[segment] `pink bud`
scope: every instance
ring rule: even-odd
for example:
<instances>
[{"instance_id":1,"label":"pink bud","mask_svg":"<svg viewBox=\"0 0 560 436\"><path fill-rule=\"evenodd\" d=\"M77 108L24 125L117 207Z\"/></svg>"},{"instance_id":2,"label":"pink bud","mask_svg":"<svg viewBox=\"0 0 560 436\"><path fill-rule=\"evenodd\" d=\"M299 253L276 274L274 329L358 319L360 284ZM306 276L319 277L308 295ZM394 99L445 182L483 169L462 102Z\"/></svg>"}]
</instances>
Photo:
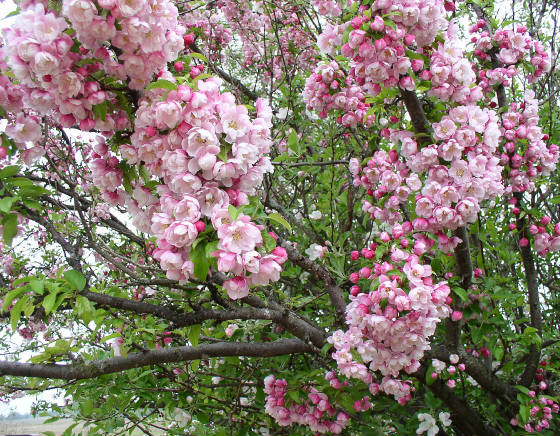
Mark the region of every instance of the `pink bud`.
<instances>
[{"instance_id":1,"label":"pink bud","mask_svg":"<svg viewBox=\"0 0 560 436\"><path fill-rule=\"evenodd\" d=\"M198 233L200 233L204 231L206 226L204 222L199 220L194 225Z\"/></svg>"},{"instance_id":2,"label":"pink bud","mask_svg":"<svg viewBox=\"0 0 560 436\"><path fill-rule=\"evenodd\" d=\"M194 35L193 33L189 33L184 36L184 42L186 46L187 46L191 45L194 41Z\"/></svg>"},{"instance_id":3,"label":"pink bud","mask_svg":"<svg viewBox=\"0 0 560 436\"><path fill-rule=\"evenodd\" d=\"M371 271L370 268L364 267L359 270L359 277L362 278L367 278L371 275Z\"/></svg>"},{"instance_id":4,"label":"pink bud","mask_svg":"<svg viewBox=\"0 0 560 436\"><path fill-rule=\"evenodd\" d=\"M359 277L358 273L351 273L349 277L350 282L353 283L357 283L359 279Z\"/></svg>"},{"instance_id":5,"label":"pink bud","mask_svg":"<svg viewBox=\"0 0 560 436\"><path fill-rule=\"evenodd\" d=\"M529 244L529 242L527 238L521 238L519 242L520 247L527 247Z\"/></svg>"},{"instance_id":6,"label":"pink bud","mask_svg":"<svg viewBox=\"0 0 560 436\"><path fill-rule=\"evenodd\" d=\"M452 321L456 322L462 319L463 315L462 312L458 311L453 311L452 315L451 317Z\"/></svg>"},{"instance_id":7,"label":"pink bud","mask_svg":"<svg viewBox=\"0 0 560 436\"><path fill-rule=\"evenodd\" d=\"M452 389L455 388L456 384L455 380L451 379L447 381L447 386Z\"/></svg>"},{"instance_id":8,"label":"pink bud","mask_svg":"<svg viewBox=\"0 0 560 436\"><path fill-rule=\"evenodd\" d=\"M174 63L174 67L175 71L180 73L180 72L184 71L184 66L182 62L179 61Z\"/></svg>"},{"instance_id":9,"label":"pink bud","mask_svg":"<svg viewBox=\"0 0 560 436\"><path fill-rule=\"evenodd\" d=\"M145 131L145 135L146 137L150 137L154 136L157 132L156 128L153 126L148 126Z\"/></svg>"},{"instance_id":10,"label":"pink bud","mask_svg":"<svg viewBox=\"0 0 560 436\"><path fill-rule=\"evenodd\" d=\"M465 371L466 367L465 368L465 364L461 363L459 364L458 365L458 369L461 371Z\"/></svg>"},{"instance_id":11,"label":"pink bud","mask_svg":"<svg viewBox=\"0 0 560 436\"><path fill-rule=\"evenodd\" d=\"M351 254L351 258L354 262L356 260L360 257L360 253L357 251L352 251Z\"/></svg>"},{"instance_id":12,"label":"pink bud","mask_svg":"<svg viewBox=\"0 0 560 436\"><path fill-rule=\"evenodd\" d=\"M454 3L450 1L446 1L444 4L444 9L449 12L451 12L455 11L456 8Z\"/></svg>"}]
</instances>

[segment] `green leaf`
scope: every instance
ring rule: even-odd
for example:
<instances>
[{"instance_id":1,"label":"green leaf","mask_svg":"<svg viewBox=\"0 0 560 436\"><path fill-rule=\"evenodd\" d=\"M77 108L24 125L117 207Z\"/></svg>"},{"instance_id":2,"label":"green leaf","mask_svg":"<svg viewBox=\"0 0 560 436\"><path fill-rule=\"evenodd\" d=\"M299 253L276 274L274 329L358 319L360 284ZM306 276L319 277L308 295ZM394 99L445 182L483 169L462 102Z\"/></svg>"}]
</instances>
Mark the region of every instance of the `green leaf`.
<instances>
[{"instance_id":1,"label":"green leaf","mask_svg":"<svg viewBox=\"0 0 560 436\"><path fill-rule=\"evenodd\" d=\"M208 259L206 253L206 240L196 245L191 251L190 255L190 259L194 265L194 275L202 281L205 281L210 267Z\"/></svg>"},{"instance_id":2,"label":"green leaf","mask_svg":"<svg viewBox=\"0 0 560 436\"><path fill-rule=\"evenodd\" d=\"M525 394L528 396L529 396L529 389L524 386L520 385L517 385L513 387L517 388L516 389Z\"/></svg>"},{"instance_id":3,"label":"green leaf","mask_svg":"<svg viewBox=\"0 0 560 436\"><path fill-rule=\"evenodd\" d=\"M95 115L104 122L106 120L107 110L107 103L105 100L105 102L98 104L92 106L92 110Z\"/></svg>"},{"instance_id":4,"label":"green leaf","mask_svg":"<svg viewBox=\"0 0 560 436\"><path fill-rule=\"evenodd\" d=\"M91 414L92 413L94 404L93 405L93 400L92 398L88 398L85 402L81 404L81 406L83 414L87 416Z\"/></svg>"},{"instance_id":5,"label":"green leaf","mask_svg":"<svg viewBox=\"0 0 560 436\"><path fill-rule=\"evenodd\" d=\"M191 368L193 372L195 372L197 371L200 364L200 359L196 359L191 362Z\"/></svg>"},{"instance_id":6,"label":"green leaf","mask_svg":"<svg viewBox=\"0 0 560 436\"><path fill-rule=\"evenodd\" d=\"M529 407L525 405L521 405L519 410L520 422L521 425L525 425L528 421L530 416L530 409Z\"/></svg>"},{"instance_id":7,"label":"green leaf","mask_svg":"<svg viewBox=\"0 0 560 436\"><path fill-rule=\"evenodd\" d=\"M434 373L434 368L431 364L430 366L426 372L426 376L425 378L426 384L427 386L431 386L435 381L435 380L431 375L433 371Z\"/></svg>"},{"instance_id":8,"label":"green leaf","mask_svg":"<svg viewBox=\"0 0 560 436\"><path fill-rule=\"evenodd\" d=\"M86 326L93 318L94 312L94 308L92 303L86 298L82 296L78 296L76 300L76 310L81 319L85 322Z\"/></svg>"},{"instance_id":9,"label":"green leaf","mask_svg":"<svg viewBox=\"0 0 560 436\"><path fill-rule=\"evenodd\" d=\"M12 208L13 204L17 201L17 197L5 197L1 199L0 200L0 211L4 213L9 213Z\"/></svg>"},{"instance_id":10,"label":"green leaf","mask_svg":"<svg viewBox=\"0 0 560 436\"><path fill-rule=\"evenodd\" d=\"M74 289L81 291L85 288L86 284L86 280L82 273L74 269L72 270L65 271L63 275L67 282L71 284Z\"/></svg>"},{"instance_id":11,"label":"green leaf","mask_svg":"<svg viewBox=\"0 0 560 436\"><path fill-rule=\"evenodd\" d=\"M452 288L453 292L460 297L460 298L463 302L467 302L468 300L468 295L466 291L462 288L457 286Z\"/></svg>"},{"instance_id":12,"label":"green leaf","mask_svg":"<svg viewBox=\"0 0 560 436\"><path fill-rule=\"evenodd\" d=\"M36 279L34 279L29 282L29 285L34 292L41 295L44 293L44 280Z\"/></svg>"},{"instance_id":13,"label":"green leaf","mask_svg":"<svg viewBox=\"0 0 560 436\"><path fill-rule=\"evenodd\" d=\"M241 212L241 210L230 204L228 207L228 212L232 220L233 221L237 220Z\"/></svg>"},{"instance_id":14,"label":"green leaf","mask_svg":"<svg viewBox=\"0 0 560 436\"><path fill-rule=\"evenodd\" d=\"M174 83L168 80L162 79L161 79L151 83L144 89L147 91L154 89L160 89L177 90L178 86Z\"/></svg>"},{"instance_id":15,"label":"green leaf","mask_svg":"<svg viewBox=\"0 0 560 436\"><path fill-rule=\"evenodd\" d=\"M4 216L3 221L3 240L7 245L11 245L13 239L17 233L17 214L10 213L10 214Z\"/></svg>"},{"instance_id":16,"label":"green leaf","mask_svg":"<svg viewBox=\"0 0 560 436\"><path fill-rule=\"evenodd\" d=\"M201 324L190 326L188 334L189 341L193 347L197 347L198 345L201 332Z\"/></svg>"},{"instance_id":17,"label":"green leaf","mask_svg":"<svg viewBox=\"0 0 560 436\"><path fill-rule=\"evenodd\" d=\"M10 324L13 331L17 330L17 325L21 316L22 311L24 311L29 301L28 295L26 295L19 299L11 310L10 317Z\"/></svg>"},{"instance_id":18,"label":"green leaf","mask_svg":"<svg viewBox=\"0 0 560 436\"><path fill-rule=\"evenodd\" d=\"M198 59L205 63L208 63L208 61L206 57L200 53L194 52L188 54L189 57Z\"/></svg>"},{"instance_id":19,"label":"green leaf","mask_svg":"<svg viewBox=\"0 0 560 436\"><path fill-rule=\"evenodd\" d=\"M228 161L228 155L231 150L231 147L222 144L220 150L220 151L217 156L221 161L226 162Z\"/></svg>"},{"instance_id":20,"label":"green leaf","mask_svg":"<svg viewBox=\"0 0 560 436\"><path fill-rule=\"evenodd\" d=\"M295 403L299 403L300 399L299 392L296 390L290 390L288 391L288 395Z\"/></svg>"},{"instance_id":21,"label":"green leaf","mask_svg":"<svg viewBox=\"0 0 560 436\"><path fill-rule=\"evenodd\" d=\"M293 130L288 137L287 142L288 147L294 151L297 151L297 145L299 141L298 133L294 130Z\"/></svg>"},{"instance_id":22,"label":"green leaf","mask_svg":"<svg viewBox=\"0 0 560 436\"><path fill-rule=\"evenodd\" d=\"M267 216L267 220L268 219L284 226L291 234L292 230L291 225L279 214L277 213L272 213Z\"/></svg>"},{"instance_id":23,"label":"green leaf","mask_svg":"<svg viewBox=\"0 0 560 436\"><path fill-rule=\"evenodd\" d=\"M5 312L8 308L13 300L20 297L22 295L26 292L28 291L28 290L27 286L24 286L17 288L10 291L5 295L3 304L2 308L2 312Z\"/></svg>"},{"instance_id":24,"label":"green leaf","mask_svg":"<svg viewBox=\"0 0 560 436\"><path fill-rule=\"evenodd\" d=\"M117 337L121 337L122 336L121 333L117 332L113 333L104 337L103 338L100 342L102 344L112 339Z\"/></svg>"},{"instance_id":25,"label":"green leaf","mask_svg":"<svg viewBox=\"0 0 560 436\"><path fill-rule=\"evenodd\" d=\"M144 182L144 183L148 183L150 181L151 177L150 173L144 165L141 165L139 169L139 172L140 176Z\"/></svg>"},{"instance_id":26,"label":"green leaf","mask_svg":"<svg viewBox=\"0 0 560 436\"><path fill-rule=\"evenodd\" d=\"M20 169L20 165L15 165L11 166L7 166L0 170L0 179L10 177L18 173Z\"/></svg>"},{"instance_id":27,"label":"green leaf","mask_svg":"<svg viewBox=\"0 0 560 436\"><path fill-rule=\"evenodd\" d=\"M44 308L47 315L51 313L53 310L55 306L57 298L57 294L59 293L59 289L47 295L43 300L42 305Z\"/></svg>"},{"instance_id":28,"label":"green leaf","mask_svg":"<svg viewBox=\"0 0 560 436\"><path fill-rule=\"evenodd\" d=\"M326 343L321 349L321 353L324 358L327 354L329 350L332 346L332 344L328 343Z\"/></svg>"},{"instance_id":29,"label":"green leaf","mask_svg":"<svg viewBox=\"0 0 560 436\"><path fill-rule=\"evenodd\" d=\"M269 252L273 250L276 246L277 245L275 240L267 231L263 230L262 229L261 234L261 235L263 239L263 244L266 251Z\"/></svg>"}]
</instances>

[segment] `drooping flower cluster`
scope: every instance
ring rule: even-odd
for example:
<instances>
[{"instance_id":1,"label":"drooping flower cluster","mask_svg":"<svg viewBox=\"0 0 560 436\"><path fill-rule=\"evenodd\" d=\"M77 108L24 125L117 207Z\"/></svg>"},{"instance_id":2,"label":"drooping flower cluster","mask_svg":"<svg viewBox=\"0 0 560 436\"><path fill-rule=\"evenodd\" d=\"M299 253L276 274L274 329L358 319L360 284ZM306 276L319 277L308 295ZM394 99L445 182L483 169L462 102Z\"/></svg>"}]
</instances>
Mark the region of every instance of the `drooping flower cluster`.
<instances>
[{"instance_id":1,"label":"drooping flower cluster","mask_svg":"<svg viewBox=\"0 0 560 436\"><path fill-rule=\"evenodd\" d=\"M407 226L398 226L393 236L394 242L387 245L389 261L371 263L350 275L350 280L356 284L351 290L351 301L346 310L347 331L337 330L329 339L336 349L332 356L337 362L339 372L349 378L356 378L369 385L370 392L375 395L379 390L393 396L401 402L406 402L410 397L410 385L398 379L400 372L414 373L419 367L424 352L430 348L429 337L434 334L437 323L450 315L449 301L450 289L446 282L434 283L430 266L423 263L421 257L429 246L415 243L412 254L408 251L412 229L409 222ZM380 383L375 382L373 374L378 371L383 377ZM391 236L383 233L380 240L390 242ZM370 258L370 250L366 250L365 257ZM352 350L356 351L360 359L355 358ZM379 250L382 246L377 245L372 248Z\"/></svg>"},{"instance_id":2,"label":"drooping flower cluster","mask_svg":"<svg viewBox=\"0 0 560 436\"><path fill-rule=\"evenodd\" d=\"M547 145L548 136L544 135L539 125L538 102L532 91L527 91L524 96L524 100L522 104L511 103L507 111L502 116L502 124L506 141L502 156L503 164L509 167L506 180L506 193L517 192L532 192L535 186L533 180L540 175L549 175L556 167L560 155L558 146L554 144Z\"/></svg>"},{"instance_id":3,"label":"drooping flower cluster","mask_svg":"<svg viewBox=\"0 0 560 436\"><path fill-rule=\"evenodd\" d=\"M336 0L312 0L312 4L320 15L334 17L341 14L342 10L339 4Z\"/></svg>"},{"instance_id":4,"label":"drooping flower cluster","mask_svg":"<svg viewBox=\"0 0 560 436\"><path fill-rule=\"evenodd\" d=\"M443 42L438 43L438 47L430 53L429 68L419 73L420 78L431 81L431 86L427 94L443 101L449 101L464 105L473 105L480 101L483 95L481 86L474 86L476 75L469 60L465 56L459 40L457 38L457 28L456 24L452 22L443 34Z\"/></svg>"},{"instance_id":5,"label":"drooping flower cluster","mask_svg":"<svg viewBox=\"0 0 560 436\"><path fill-rule=\"evenodd\" d=\"M101 70L123 83L128 79L127 86L134 89L143 89L151 80L154 73L174 59L183 48L183 28L177 24L177 9L168 0L106 1L100 3L100 9L90 0L68 0L63 3L63 13L77 32L74 38L65 18L45 9L42 4L30 5L18 15L18 20L5 32L5 44L1 54L7 58L7 65L20 84L24 105L43 114L54 114L61 124L68 127L78 124L81 130L97 129L103 131L110 131L127 127L129 123L127 112L120 110L114 89L106 91L98 79ZM121 52L117 58L105 45L113 47ZM110 110L109 105L117 109Z\"/></svg>"},{"instance_id":6,"label":"drooping flower cluster","mask_svg":"<svg viewBox=\"0 0 560 436\"><path fill-rule=\"evenodd\" d=\"M474 54L479 57L482 61L490 60L490 56L489 51L495 47L499 49L496 57L504 66L515 65L523 61L532 65L533 70L527 77L530 82L534 82L550 69L550 57L541 42L532 38L529 33L527 27L523 26L518 26L516 30L506 29L498 29L492 37L487 29L487 25L484 20L480 20L469 30L474 34L471 40L475 45L475 49ZM507 75L507 69L503 67L498 67L498 74ZM488 76L493 76L492 69L485 74ZM510 83L504 78L503 84L506 85ZM517 70L509 70L515 73Z\"/></svg>"},{"instance_id":7,"label":"drooping flower cluster","mask_svg":"<svg viewBox=\"0 0 560 436\"><path fill-rule=\"evenodd\" d=\"M223 17L214 9L194 8L190 11L187 11L182 17L188 33L185 38L185 44L193 43L197 34L204 39L205 45L207 49L207 53L211 59L215 61L220 59L221 51L227 47L232 40L232 30L224 23Z\"/></svg>"},{"instance_id":8,"label":"drooping flower cluster","mask_svg":"<svg viewBox=\"0 0 560 436\"><path fill-rule=\"evenodd\" d=\"M375 118L372 116L366 116L370 105L364 102L365 97L360 87L356 85L351 85L351 78L345 78L343 72L336 61L332 61L329 63L320 62L318 66L313 74L306 79L306 84L303 96L309 110L314 110L318 112L320 118L325 118L328 112L336 110L342 113L339 122L345 126L355 126L364 122L365 118L365 125L369 127Z\"/></svg>"},{"instance_id":9,"label":"drooping flower cluster","mask_svg":"<svg viewBox=\"0 0 560 436\"><path fill-rule=\"evenodd\" d=\"M267 395L265 409L268 414L276 419L277 423L282 426L288 426L295 423L309 426L312 431L323 433L330 432L334 434L340 434L347 424L349 417L346 413L337 411L334 404L330 401L327 395L318 391L312 387L306 388L307 392L307 399L300 403L294 402L290 405L287 404L287 381L280 379L276 379L273 375L269 375L264 380L264 391Z\"/></svg>"},{"instance_id":10,"label":"drooping flower cluster","mask_svg":"<svg viewBox=\"0 0 560 436\"><path fill-rule=\"evenodd\" d=\"M341 123L349 127L364 122L369 125L373 118L367 119L362 114L367 111L368 106L363 100L363 96L368 95L377 96L381 91L382 87L391 88L399 85L402 89L413 90L417 87L414 79L409 75L410 69L417 72L423 68L422 59L410 59L407 50L423 47L432 43L437 35L447 24L442 1L405 0L401 1L378 0L370 6L363 5L359 9L361 15L355 17L350 21L338 26L328 25L318 39L319 48L326 54L333 55L339 45L343 56L349 59L349 69L347 77L343 78L335 62L331 62L330 68L336 72L329 71L329 65L323 64L307 79L304 100L310 109L317 110L321 116L326 116L326 112L333 109L342 110ZM343 44L343 34L348 27L352 27L347 42ZM359 99L360 108L350 102L349 97ZM344 91L345 87L351 87L350 95ZM392 20L391 24L385 23L386 19ZM361 92L353 89L357 87L361 88Z\"/></svg>"},{"instance_id":11,"label":"drooping flower cluster","mask_svg":"<svg viewBox=\"0 0 560 436\"><path fill-rule=\"evenodd\" d=\"M165 67L166 63L177 58L179 52L184 48L183 37L186 29L178 24L178 10L172 3L166 0L107 0L99 3L100 10L92 0L64 0L62 12L69 20L84 48L93 51L98 57L101 53L105 70L111 75L122 80L129 78L128 88L142 89L151 81L153 73ZM117 63L105 62L111 60L107 53L103 53L102 41L109 41L111 45L120 51Z\"/></svg>"},{"instance_id":12,"label":"drooping flower cluster","mask_svg":"<svg viewBox=\"0 0 560 436\"><path fill-rule=\"evenodd\" d=\"M454 229L476 220L481 201L495 197L503 192L499 159L495 156L501 134L495 112L472 105L455 107L434 126L434 137L439 143L421 147L410 131L393 131L390 136L396 149L400 149L404 161L400 160L396 150L376 152L363 169L361 177L354 164L354 184L364 186L375 201L364 200L362 208L374 218L393 224L402 220L400 205L408 200L411 194L415 195L416 205L415 210L417 217L413 222L415 230L437 233L444 229Z\"/></svg>"},{"instance_id":13,"label":"drooping flower cluster","mask_svg":"<svg viewBox=\"0 0 560 436\"><path fill-rule=\"evenodd\" d=\"M287 258L284 250L277 246L270 254L264 247L263 228L253 223L248 215L232 216L227 206L241 206L249 203L248 196L254 195L265 173L272 170L269 158L265 156L270 150L271 109L265 101L257 101L257 118L251 121L247 108L236 104L232 94L219 92L220 79L212 78L205 81L198 81L196 91L185 85L180 85L176 91L164 92L158 88L148 92L141 101L130 145L121 146L121 152L129 164L143 164L150 174L162 178L164 183L157 188L159 199L146 187L138 186L127 205L142 230L156 235L158 248L153 252L170 279L185 280L193 276L194 265L190 259L191 248L200 233L210 224L217 232L218 242L216 253L218 270L235 276L223 284L232 299L247 296L250 285L265 285L272 281L278 280L282 264Z\"/></svg>"}]
</instances>

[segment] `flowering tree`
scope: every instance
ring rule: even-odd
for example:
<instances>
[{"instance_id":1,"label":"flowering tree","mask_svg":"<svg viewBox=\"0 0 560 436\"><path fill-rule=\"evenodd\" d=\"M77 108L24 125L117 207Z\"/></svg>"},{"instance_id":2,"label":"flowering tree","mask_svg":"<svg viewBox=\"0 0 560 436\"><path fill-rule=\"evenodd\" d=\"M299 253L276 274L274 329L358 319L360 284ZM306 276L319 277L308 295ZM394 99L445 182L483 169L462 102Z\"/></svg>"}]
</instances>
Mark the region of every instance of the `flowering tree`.
<instances>
[{"instance_id":1,"label":"flowering tree","mask_svg":"<svg viewBox=\"0 0 560 436\"><path fill-rule=\"evenodd\" d=\"M0 65L0 107L6 125L0 150L0 207L3 238L0 313L2 320L1 392L5 401L22 393L58 389L66 399L66 406L39 404L37 410L75 419L91 434L119 434L136 428L147 435L169 426L168 434L417 434L495 435L560 432L558 399L560 199L556 166L559 156L557 50L559 5L543 0L516 2L417 0L338 1L334 0L196 0L172 3L168 0L22 0L3 36Z\"/></svg>"}]
</instances>

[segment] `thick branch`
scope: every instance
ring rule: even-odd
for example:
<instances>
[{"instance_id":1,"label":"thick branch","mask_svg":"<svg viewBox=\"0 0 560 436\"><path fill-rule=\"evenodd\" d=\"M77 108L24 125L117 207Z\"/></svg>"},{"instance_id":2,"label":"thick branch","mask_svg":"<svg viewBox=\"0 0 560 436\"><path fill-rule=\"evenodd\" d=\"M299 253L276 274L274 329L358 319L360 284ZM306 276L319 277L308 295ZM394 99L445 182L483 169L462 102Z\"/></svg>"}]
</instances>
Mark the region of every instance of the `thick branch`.
<instances>
[{"instance_id":1,"label":"thick branch","mask_svg":"<svg viewBox=\"0 0 560 436\"><path fill-rule=\"evenodd\" d=\"M518 244L524 267L528 293L529 310L530 312L531 326L537 329L540 336L542 333L542 318L539 297L537 274L530 244L526 246ZM540 358L540 350L535 344L531 344L525 369L520 379L520 384L524 386L529 386L532 382L536 372ZM523 238L530 239L525 216L518 216L516 225L519 233L519 239ZM522 198L522 193L515 193L514 196L517 200L518 208L521 204Z\"/></svg>"},{"instance_id":2,"label":"thick branch","mask_svg":"<svg viewBox=\"0 0 560 436\"><path fill-rule=\"evenodd\" d=\"M161 349L140 353L132 353L125 357L117 357L62 365L54 364L38 364L4 361L0 361L0 376L10 375L16 376L71 380L94 378L99 376L155 364L175 363L214 357L239 356L254 357L269 357L308 352L312 351L310 346L297 339L286 339L267 343L245 343L227 342L201 345L197 347L186 346Z\"/></svg>"},{"instance_id":3,"label":"thick branch","mask_svg":"<svg viewBox=\"0 0 560 436\"><path fill-rule=\"evenodd\" d=\"M518 392L510 383L502 380L494 375L481 360L468 353L461 347L457 352L461 362L465 364L467 373L471 376L487 391L509 404L516 403L516 396ZM450 363L449 356L451 353L447 347L440 345L438 346L433 346L431 351L429 352L429 356Z\"/></svg>"},{"instance_id":4,"label":"thick branch","mask_svg":"<svg viewBox=\"0 0 560 436\"><path fill-rule=\"evenodd\" d=\"M465 226L458 228L453 235L459 238L463 241L454 249L454 256L456 264L456 271L461 280L461 287L467 291L471 285L473 271L471 255L469 244L469 236L466 227ZM462 320L454 321L447 319L446 322L446 341L452 350L456 350L460 347L461 343L460 341ZM457 308L462 309L459 305Z\"/></svg>"},{"instance_id":5,"label":"thick branch","mask_svg":"<svg viewBox=\"0 0 560 436\"><path fill-rule=\"evenodd\" d=\"M415 131L417 135L417 141L421 144L425 145L431 143L430 127L424 111L420 102L415 92L401 89L401 94Z\"/></svg>"}]
</instances>

